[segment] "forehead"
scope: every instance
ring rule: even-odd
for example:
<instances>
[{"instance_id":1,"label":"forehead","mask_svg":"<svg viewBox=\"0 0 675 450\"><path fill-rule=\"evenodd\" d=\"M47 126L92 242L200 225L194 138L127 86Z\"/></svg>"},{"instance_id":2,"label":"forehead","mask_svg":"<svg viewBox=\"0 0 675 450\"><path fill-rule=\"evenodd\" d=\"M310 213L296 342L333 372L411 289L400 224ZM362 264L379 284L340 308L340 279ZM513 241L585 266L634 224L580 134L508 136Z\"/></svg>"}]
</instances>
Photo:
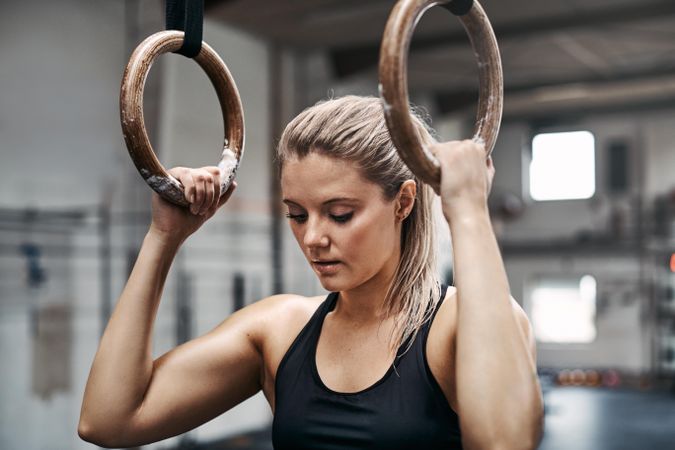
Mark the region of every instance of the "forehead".
<instances>
[{"instance_id":1,"label":"forehead","mask_svg":"<svg viewBox=\"0 0 675 450\"><path fill-rule=\"evenodd\" d=\"M380 187L364 178L356 165L352 162L323 155L313 151L302 159L293 158L285 161L281 175L281 183L282 195L286 199L300 203L314 203L319 204L333 198L342 197L356 198L364 201L379 195Z\"/></svg>"}]
</instances>

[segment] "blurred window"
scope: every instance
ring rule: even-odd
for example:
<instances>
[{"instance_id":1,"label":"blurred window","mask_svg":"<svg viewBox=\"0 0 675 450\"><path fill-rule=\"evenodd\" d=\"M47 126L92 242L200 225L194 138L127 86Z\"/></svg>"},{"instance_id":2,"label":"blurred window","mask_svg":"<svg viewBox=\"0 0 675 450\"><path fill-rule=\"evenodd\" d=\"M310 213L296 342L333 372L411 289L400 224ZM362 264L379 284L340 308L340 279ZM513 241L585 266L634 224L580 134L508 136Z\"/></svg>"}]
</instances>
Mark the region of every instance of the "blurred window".
<instances>
[{"instance_id":1,"label":"blurred window","mask_svg":"<svg viewBox=\"0 0 675 450\"><path fill-rule=\"evenodd\" d=\"M592 197L595 192L595 140L593 134L588 131L575 131L573 132L542 133L535 136L532 141L532 158L529 171L530 187L530 194L533 199L539 201L550 200L583 199Z\"/></svg>"},{"instance_id":2,"label":"blurred window","mask_svg":"<svg viewBox=\"0 0 675 450\"><path fill-rule=\"evenodd\" d=\"M562 343L586 343L594 341L597 333L595 324L596 304L596 279L588 274L580 278L562 279L558 278L552 279L540 278L532 288L530 302L532 323L536 339L541 342Z\"/></svg>"}]
</instances>

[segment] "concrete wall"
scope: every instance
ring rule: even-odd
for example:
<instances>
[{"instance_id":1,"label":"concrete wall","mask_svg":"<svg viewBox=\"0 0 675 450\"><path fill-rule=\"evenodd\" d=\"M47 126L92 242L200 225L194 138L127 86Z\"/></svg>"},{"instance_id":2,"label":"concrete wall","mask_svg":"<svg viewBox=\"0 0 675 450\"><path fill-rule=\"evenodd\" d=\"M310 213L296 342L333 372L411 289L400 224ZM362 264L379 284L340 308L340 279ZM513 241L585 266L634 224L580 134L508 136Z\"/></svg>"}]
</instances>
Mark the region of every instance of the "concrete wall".
<instances>
[{"instance_id":1,"label":"concrete wall","mask_svg":"<svg viewBox=\"0 0 675 450\"><path fill-rule=\"evenodd\" d=\"M605 249L594 252L583 251L583 243L579 244L578 255L573 251L558 255L553 252L544 256L529 256L505 252L505 262L513 294L529 313L529 281L539 277L592 274L598 281L597 339L589 344L538 344L540 366L566 368L583 367L618 368L635 372L648 371L651 367L650 341L654 326L644 319L653 299L640 285L640 255L636 252L618 256L613 250L630 239L637 230L637 197L643 191L647 212L643 220L648 229L650 205L655 196L675 189L675 179L669 171L673 164L673 127L675 111L657 111L638 115L621 114L583 118L572 124L562 125L552 129L590 130L596 138L596 193L591 199L581 200L536 202L528 197L527 172L530 141L534 128L526 122L508 122L503 126L493 157L497 168L492 197L508 192L518 195L526 203L524 213L517 219L498 224L500 241L508 243L547 242L555 238L576 241L579 236L593 236L608 239ZM610 193L607 187L608 160L607 149L610 142L619 139L629 143L631 186L627 193L619 195ZM620 235L612 237L612 212L618 211L625 216L625 226L619 227ZM648 256L643 260L645 273L642 282L648 283L652 276L652 266ZM574 176L570 173L570 182L574 182Z\"/></svg>"},{"instance_id":2,"label":"concrete wall","mask_svg":"<svg viewBox=\"0 0 675 450\"><path fill-rule=\"evenodd\" d=\"M102 200L106 186L112 185L125 158L120 132L117 99L125 57L124 2L67 1L60 2L16 2L4 4L0 20L0 53L4 61L0 68L0 206L3 211L30 208L87 213ZM84 383L95 349L99 330L96 240L84 222L74 219L34 220L27 217L23 224L11 225L4 219L0 237L3 246L0 255L0 354L3 381L0 385L0 448L89 448L78 437L76 431ZM43 251L38 260L47 277L44 283L29 288L26 266L29 260L18 250L22 242L35 244ZM63 312L62 321L48 312L54 307ZM81 251L80 242L95 245Z\"/></svg>"},{"instance_id":3,"label":"concrete wall","mask_svg":"<svg viewBox=\"0 0 675 450\"><path fill-rule=\"evenodd\" d=\"M124 145L119 122L118 98L121 75L131 50L139 41L129 37L129 19L139 39L162 28L163 2L93 2L70 0L61 3L29 2L6 4L0 19L0 53L5 61L0 68L0 154L0 359L3 363L0 416L0 448L93 448L78 438L76 431L84 385L100 336L105 267L99 253L103 240L99 230L98 207L106 203L111 210L110 294L113 305L124 286L129 268L148 225L150 191L135 170ZM236 271L244 275L247 304L270 294L269 193L268 163L270 152L268 73L268 48L265 43L207 20L204 36L229 65L243 98L247 124L246 154L238 176L239 187L232 201L185 245L170 273L155 327L153 355L158 356L176 345L176 301L180 278L190 280L188 295L192 303L192 337L205 333L227 317L232 310L232 277ZM216 164L222 141L222 121L213 87L195 63L176 55L163 56L152 69L148 83L161 89L146 92L146 117L155 148L165 166L180 164L195 166ZM190 433L192 439L211 440L269 423L272 417L265 399L260 394L234 410ZM28 258L19 251L21 242L32 243L42 250L38 260L48 277L39 286L29 287L27 273ZM67 209L77 217L65 220L41 213L19 220L26 208L62 214ZM185 436L146 447L159 448L174 444ZM47 364L46 355L50 354L66 364ZM58 336L56 347L49 344L48 336ZM50 312L50 304L67 313Z\"/></svg>"},{"instance_id":4,"label":"concrete wall","mask_svg":"<svg viewBox=\"0 0 675 450\"><path fill-rule=\"evenodd\" d=\"M537 280L565 277L580 279L583 275L591 275L598 281L595 325L597 332L596 339L590 343L578 344L537 343L539 367L564 368L613 368L636 372L647 370L650 366L648 326L642 319L648 298L639 290L639 262L633 258L610 258L597 255L560 258L553 255L539 258L529 258L506 257L505 263L510 283L512 295L521 302L527 313L531 314L531 305L530 295L533 285Z\"/></svg>"},{"instance_id":5,"label":"concrete wall","mask_svg":"<svg viewBox=\"0 0 675 450\"><path fill-rule=\"evenodd\" d=\"M5 61L0 68L1 97L0 104L0 151L2 155L0 186L0 205L16 207L46 207L57 208L97 204L106 182L113 180L122 160L118 105L119 86L125 62L124 2L89 2L69 0L63 2L11 2L4 4L0 22L0 53Z\"/></svg>"}]
</instances>

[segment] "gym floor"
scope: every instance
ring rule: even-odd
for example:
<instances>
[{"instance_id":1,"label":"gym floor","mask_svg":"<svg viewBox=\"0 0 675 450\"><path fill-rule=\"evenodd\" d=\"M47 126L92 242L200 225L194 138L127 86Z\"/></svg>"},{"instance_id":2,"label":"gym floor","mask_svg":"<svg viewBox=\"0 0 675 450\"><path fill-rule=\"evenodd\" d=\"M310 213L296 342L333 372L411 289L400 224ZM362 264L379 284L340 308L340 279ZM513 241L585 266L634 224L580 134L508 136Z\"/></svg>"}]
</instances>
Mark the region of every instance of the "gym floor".
<instances>
[{"instance_id":1,"label":"gym floor","mask_svg":"<svg viewBox=\"0 0 675 450\"><path fill-rule=\"evenodd\" d=\"M545 422L545 435L538 450L644 450L673 448L675 440L675 392L650 390L644 391L624 389L591 388L585 387L553 387L545 390L546 417ZM264 450L271 449L271 429L265 429L201 446L182 446L181 449L190 448L204 450L248 449Z\"/></svg>"},{"instance_id":2,"label":"gym floor","mask_svg":"<svg viewBox=\"0 0 675 450\"><path fill-rule=\"evenodd\" d=\"M671 392L647 391L640 391L624 389L604 389L577 387L560 387L549 390L545 395L546 414L545 435L540 450L632 450L673 448L675 440L675 394Z\"/></svg>"}]
</instances>

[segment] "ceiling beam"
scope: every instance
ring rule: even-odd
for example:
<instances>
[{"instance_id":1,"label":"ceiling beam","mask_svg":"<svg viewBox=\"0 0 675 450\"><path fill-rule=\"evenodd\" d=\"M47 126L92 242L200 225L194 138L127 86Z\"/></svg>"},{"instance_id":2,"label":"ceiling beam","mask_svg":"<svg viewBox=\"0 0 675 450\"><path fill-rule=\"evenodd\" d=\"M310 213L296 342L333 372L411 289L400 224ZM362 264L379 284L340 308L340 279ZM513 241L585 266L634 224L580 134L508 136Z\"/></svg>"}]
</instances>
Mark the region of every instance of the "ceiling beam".
<instances>
[{"instance_id":1,"label":"ceiling beam","mask_svg":"<svg viewBox=\"0 0 675 450\"><path fill-rule=\"evenodd\" d=\"M495 33L499 42L515 39L533 38L541 35L611 25L623 24L675 15L675 0L660 0L659 1L586 12L571 12L567 14L544 18L531 19L500 25L494 25ZM379 57L379 42L378 43L329 49L335 75L342 78L360 73L377 65ZM446 48L461 45L469 45L467 37L463 30L459 32L438 33L433 36L416 38L411 42L410 51L415 52L436 49L440 47ZM449 16L447 20L456 20Z\"/></svg>"},{"instance_id":2,"label":"ceiling beam","mask_svg":"<svg viewBox=\"0 0 675 450\"><path fill-rule=\"evenodd\" d=\"M544 82L505 86L504 97L551 88L556 88L568 86L599 87L614 83L649 81L657 82L661 78L675 75L675 62L668 62L662 66L646 68L638 71L616 73L610 76L598 75L583 77L549 80ZM436 91L433 96L437 110L442 114L451 114L469 108L477 103L478 91L474 86L446 91Z\"/></svg>"},{"instance_id":3,"label":"ceiling beam","mask_svg":"<svg viewBox=\"0 0 675 450\"><path fill-rule=\"evenodd\" d=\"M607 103L600 103L591 105L585 104L580 104L572 108L561 108L541 110L529 110L510 113L504 116L502 123L522 121L527 121L542 127L565 123L574 124L589 116L604 116L633 114L638 115L662 111L673 113L675 101L675 94L670 94L656 98L634 99L617 104Z\"/></svg>"}]
</instances>

